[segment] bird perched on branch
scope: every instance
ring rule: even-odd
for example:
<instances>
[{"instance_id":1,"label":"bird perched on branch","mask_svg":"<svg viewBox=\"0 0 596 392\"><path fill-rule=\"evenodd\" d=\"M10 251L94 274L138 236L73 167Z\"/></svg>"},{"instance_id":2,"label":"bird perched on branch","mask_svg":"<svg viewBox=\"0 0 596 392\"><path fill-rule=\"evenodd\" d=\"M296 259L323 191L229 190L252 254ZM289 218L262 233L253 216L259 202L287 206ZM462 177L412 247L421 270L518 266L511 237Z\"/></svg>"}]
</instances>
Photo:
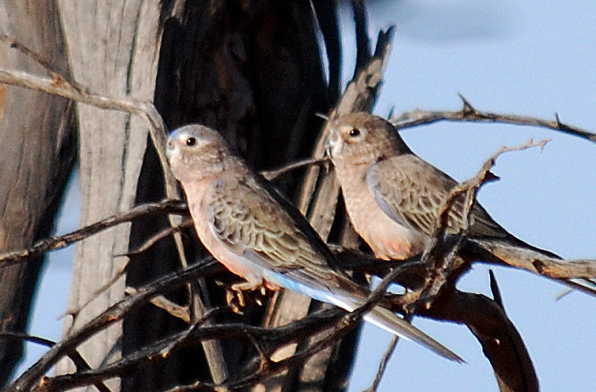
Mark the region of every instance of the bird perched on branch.
<instances>
[{"instance_id":1,"label":"bird perched on branch","mask_svg":"<svg viewBox=\"0 0 596 392\"><path fill-rule=\"evenodd\" d=\"M298 292L318 300L352 311L365 303L369 290L356 283L338 269L333 255L322 240L302 215L260 176L252 171L241 158L232 153L225 141L216 131L201 125L188 125L173 132L168 139L167 154L172 171L184 188L192 218L199 238L214 257L231 271L245 279L236 289L249 289L262 284L272 289L284 288ZM462 361L457 355L386 308L377 306L364 315L364 319L406 339L412 340L451 360Z\"/></svg>"},{"instance_id":2,"label":"bird perched on branch","mask_svg":"<svg viewBox=\"0 0 596 392\"><path fill-rule=\"evenodd\" d=\"M340 184L348 213L355 229L368 244L379 259L405 259L421 253L432 238L438 214L451 189L457 185L456 181L413 153L400 136L394 126L383 118L367 113L360 112L340 116L332 121L327 149L335 168L335 173ZM518 249L529 259L535 258L560 259L556 254L532 246L513 236L492 219L482 206L476 202L472 205L467 235L471 238L484 243L499 244ZM459 233L464 224L464 197L456 200L448 215L447 233ZM596 294L596 286L591 280L567 280L567 283Z\"/></svg>"}]
</instances>

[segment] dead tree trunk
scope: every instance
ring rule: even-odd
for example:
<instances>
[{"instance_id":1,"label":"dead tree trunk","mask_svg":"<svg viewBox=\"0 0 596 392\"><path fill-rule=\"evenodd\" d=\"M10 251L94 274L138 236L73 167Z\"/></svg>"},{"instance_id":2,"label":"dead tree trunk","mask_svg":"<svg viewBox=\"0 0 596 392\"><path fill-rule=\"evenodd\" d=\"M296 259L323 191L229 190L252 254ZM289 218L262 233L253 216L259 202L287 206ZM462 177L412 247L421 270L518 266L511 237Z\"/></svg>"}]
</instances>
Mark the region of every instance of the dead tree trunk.
<instances>
[{"instance_id":1,"label":"dead tree trunk","mask_svg":"<svg viewBox=\"0 0 596 392\"><path fill-rule=\"evenodd\" d=\"M29 247L37 240L47 237L52 230L57 209L76 158L76 135L74 123L74 105L66 99L34 91L0 84L0 253ZM56 5L53 0L5 0L0 3L0 33L36 51L56 70L67 76L68 69ZM24 332L28 323L32 299L36 289L40 271L43 265L43 257L38 257L21 264L0 268L0 330ZM32 59L7 45L8 39L0 45L0 67L44 75L48 72ZM22 342L14 340L0 340L0 387L6 384L22 354L23 348Z\"/></svg>"},{"instance_id":2,"label":"dead tree trunk","mask_svg":"<svg viewBox=\"0 0 596 392\"><path fill-rule=\"evenodd\" d=\"M159 2L109 0L96 5L93 1L58 1L73 78L98 93L118 97L129 95L140 100L152 100L160 39L159 18ZM78 115L80 132L81 212L81 224L84 225L132 207L134 203L137 183L146 144L148 128L144 121L127 113L107 111L83 104L78 104ZM66 319L65 332L77 328L124 296L124 281L122 280L105 293L94 298L94 292L108 281L122 265L125 259L116 256L127 252L130 225L122 225L81 242L77 249L69 302L69 311L76 311L85 303L93 300L72 318ZM96 336L80 349L82 354L93 367L104 361L120 356L119 341L122 335L121 326L117 325ZM60 371L72 370L71 363L64 361Z\"/></svg>"}]
</instances>

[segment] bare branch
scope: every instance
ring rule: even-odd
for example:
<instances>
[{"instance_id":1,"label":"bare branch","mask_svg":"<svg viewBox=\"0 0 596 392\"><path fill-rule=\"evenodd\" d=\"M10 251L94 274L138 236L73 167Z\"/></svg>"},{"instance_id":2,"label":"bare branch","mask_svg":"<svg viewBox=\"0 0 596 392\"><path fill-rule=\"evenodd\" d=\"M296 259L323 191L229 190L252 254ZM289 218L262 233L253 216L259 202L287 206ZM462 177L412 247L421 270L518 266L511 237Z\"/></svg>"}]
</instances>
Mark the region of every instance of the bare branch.
<instances>
[{"instance_id":1,"label":"bare branch","mask_svg":"<svg viewBox=\"0 0 596 392\"><path fill-rule=\"evenodd\" d=\"M501 294L498 285L494 272L492 270L489 270L490 284L491 291L493 295L493 299L497 305L498 304L504 311L504 307Z\"/></svg>"},{"instance_id":2,"label":"bare branch","mask_svg":"<svg viewBox=\"0 0 596 392\"><path fill-rule=\"evenodd\" d=\"M115 255L115 257L124 256L128 258L111 279L91 294L87 301L83 302L77 309L70 309L66 312L74 318L97 297L102 294L116 283L126 272L130 263L131 258L144 252L154 245L160 240L174 233L179 232L182 228L191 226L194 223L189 219L174 227L167 227L149 238L137 249L123 255ZM167 311L172 315L181 319L186 322L190 321L189 309L174 304L170 301L161 296L150 300L154 305ZM135 290L129 287L127 290ZM74 322L71 324L74 326Z\"/></svg>"},{"instance_id":3,"label":"bare branch","mask_svg":"<svg viewBox=\"0 0 596 392\"><path fill-rule=\"evenodd\" d=\"M53 79L57 80L61 80L69 83L76 89L80 91L82 90L82 87L77 84L74 81L65 79L67 77L59 72L48 60L44 58L39 54L29 49L28 47L4 34L0 34L0 40L12 48L22 53L33 60L46 70L46 71Z\"/></svg>"},{"instance_id":4,"label":"bare branch","mask_svg":"<svg viewBox=\"0 0 596 392\"><path fill-rule=\"evenodd\" d=\"M427 273L424 285L419 289L404 295L402 302L404 310L414 312L419 307L429 308L440 291L446 284L454 269L461 270L465 264L469 265L470 261L460 257L459 252L461 245L467 238L470 215L478 190L486 183L496 178L490 171L501 154L512 151L519 151L534 147L542 148L549 141L545 140L535 143L531 139L521 146L509 147L503 146L487 160L479 171L476 176L452 188L443 204L439 210L432 239L424 252L422 260L428 267ZM448 222L451 210L455 204L465 194L463 217L464 215L463 229L457 236L447 235ZM468 110L474 110L467 103ZM452 284L455 285L455 279L452 279Z\"/></svg>"},{"instance_id":5,"label":"bare branch","mask_svg":"<svg viewBox=\"0 0 596 392\"><path fill-rule=\"evenodd\" d=\"M165 152L167 128L160 114L151 102L143 102L128 98L119 98L103 96L93 92L88 88L83 86L52 70L52 78L45 78L21 71L13 71L0 68L0 82L16 86L37 90L71 99L80 102L90 104L102 109L125 111L145 118L150 122L149 133L160 160L163 171L166 196L171 199L176 199L180 197L176 185L176 181L168 165ZM179 258L184 267L186 262L182 241L179 234L175 232L174 239ZM43 61L39 55L19 43L18 48L24 53L32 57L37 61ZM173 217L169 217L170 225L175 227L177 222Z\"/></svg>"},{"instance_id":6,"label":"bare branch","mask_svg":"<svg viewBox=\"0 0 596 392\"><path fill-rule=\"evenodd\" d=\"M267 352L273 351L277 348L298 341L327 328L337 328L338 320L345 318L345 312L338 309L321 311L317 312L302 320L293 322L282 327L274 328L259 327L242 324L227 324L212 326L203 323L222 309L216 309L211 311L197 323L183 331L164 338L117 361L101 368L50 378L43 382L57 390L61 390L89 384L94 381L125 375L130 371L140 368L144 364L169 356L171 352L185 346L201 341L217 339L228 340L247 340L251 342L258 342L260 348L262 344L268 344ZM296 356L280 362L252 363L242 372L242 376L235 381L229 381L230 387L237 388L241 385L247 386L266 374L270 374L281 371L305 359L328 344L333 342L330 340L316 347L312 347ZM204 387L215 388L212 384L204 383ZM226 385L218 385L219 390Z\"/></svg>"},{"instance_id":7,"label":"bare branch","mask_svg":"<svg viewBox=\"0 0 596 392\"><path fill-rule=\"evenodd\" d=\"M165 311L172 316L177 318L188 324L191 322L191 312L189 306L181 306L161 295L150 299L150 302L156 307L161 309ZM130 295L134 295L138 293L137 289L128 286L125 290L126 294Z\"/></svg>"},{"instance_id":8,"label":"bare branch","mask_svg":"<svg viewBox=\"0 0 596 392\"><path fill-rule=\"evenodd\" d=\"M420 314L440 320L466 324L481 344L485 355L490 361L496 376L501 392L535 392L539 391L538 380L531 359L521 337L513 324L508 318L500 305L486 296L478 294L466 293L456 290L441 293L430 309L420 308Z\"/></svg>"},{"instance_id":9,"label":"bare branch","mask_svg":"<svg viewBox=\"0 0 596 392\"><path fill-rule=\"evenodd\" d=\"M144 204L136 207L125 213L112 216L89 225L68 234L60 236L52 237L38 241L30 249L21 250L10 252L0 255L0 268L6 266L26 261L29 257L41 255L52 250L62 249L71 244L98 233L106 229L122 223L130 221L138 217L153 214L166 213L181 214L185 214L187 210L185 203L177 200L166 200L161 202Z\"/></svg>"},{"instance_id":10,"label":"bare branch","mask_svg":"<svg viewBox=\"0 0 596 392\"><path fill-rule=\"evenodd\" d=\"M373 392L377 391L378 387L386 369L388 362L395 350L400 339L398 335L394 335L385 352L380 363L374 380L370 387L365 390L365 392ZM404 318L405 321L411 322L413 315L408 313Z\"/></svg>"},{"instance_id":11,"label":"bare branch","mask_svg":"<svg viewBox=\"0 0 596 392\"><path fill-rule=\"evenodd\" d=\"M0 255L0 268L25 261L31 257L40 255L49 251L58 250L119 224L130 221L139 217L154 214L164 213L187 214L187 207L184 202L177 200L165 200L158 203L150 203L137 206L129 211L109 217L64 235L42 239L29 248L6 253ZM275 170L261 172L262 175L269 179L274 179L291 171L300 168L327 163L328 158L321 159L308 159L292 163ZM147 240L140 248L122 256L133 256L143 252L158 241L172 234L178 232L183 228L192 226L192 220L187 220L177 225L167 228ZM114 282L110 281L107 285L98 290L102 291ZM113 278L116 279L124 273L123 271Z\"/></svg>"},{"instance_id":12,"label":"bare branch","mask_svg":"<svg viewBox=\"0 0 596 392\"><path fill-rule=\"evenodd\" d=\"M54 341L36 336L34 336L23 333L18 332L0 331L0 339L16 339L34 343L48 347L52 347L55 343Z\"/></svg>"},{"instance_id":13,"label":"bare branch","mask_svg":"<svg viewBox=\"0 0 596 392\"><path fill-rule=\"evenodd\" d=\"M338 309L320 312L297 322L275 329L242 325L236 326L200 326L196 324L188 330L166 338L117 362L95 370L90 370L44 380L44 385L59 389L66 387L70 388L125 374L130 369L157 358L167 356L169 352L182 346L185 341L189 343L196 340L229 339L245 338L250 335L253 342L263 341L274 345L266 351L271 352L277 348L319 333L323 330L330 328L333 332L292 357L276 362L261 359L258 372L250 368L245 371L243 377L224 386L239 388L250 386L264 377L287 369L306 360L319 351L338 340L354 327L363 315L383 299L386 288L400 271L398 267L384 278L379 286L371 293L363 306L348 314ZM139 306L143 301L151 298L161 291L171 290L189 280L197 278L197 271L204 272L199 265L192 274L187 270L168 276L142 288L129 297L110 308L57 345L13 384L8 391L22 390L33 383L56 361L70 348L76 347L97 331L105 328ZM262 352L266 353L259 342L258 346Z\"/></svg>"},{"instance_id":14,"label":"bare branch","mask_svg":"<svg viewBox=\"0 0 596 392\"><path fill-rule=\"evenodd\" d=\"M454 187L450 192L439 212L439 217L436 229L440 236L442 235L447 226L447 220L451 209L456 201L462 194L466 194L466 200L464 212L465 221L464 226L466 232L469 225L469 221L471 208L476 198L476 195L480 188L482 186L488 182L498 179L489 171L495 164L498 157L506 152L517 151L522 151L529 148L538 147L542 150L549 140L542 140L536 143L530 138L524 145L510 147L503 146L489 158L485 162L479 171L476 176Z\"/></svg>"},{"instance_id":15,"label":"bare branch","mask_svg":"<svg viewBox=\"0 0 596 392\"><path fill-rule=\"evenodd\" d=\"M132 258L145 252L161 240L171 235L180 231L185 228L192 227L194 223L193 223L192 219L186 219L176 226L163 228L164 229L148 238L140 247L125 254L116 256L122 256Z\"/></svg>"},{"instance_id":16,"label":"bare branch","mask_svg":"<svg viewBox=\"0 0 596 392\"><path fill-rule=\"evenodd\" d=\"M596 260L565 260L543 259L538 260L534 260L533 265L540 274L551 278L560 279L569 279L580 278L591 279L596 278Z\"/></svg>"},{"instance_id":17,"label":"bare branch","mask_svg":"<svg viewBox=\"0 0 596 392\"><path fill-rule=\"evenodd\" d=\"M575 126L562 123L559 118L558 114L555 114L555 120L549 120L528 116L495 113L491 112L479 111L472 106L467 100L460 95L463 102L463 108L459 111L431 111L418 109L401 113L400 115L391 119L391 122L395 125L397 129L403 129L423 125L430 124L441 121L501 123L517 125L522 125L539 127L558 131L589 140L596 143L596 134Z\"/></svg>"}]
</instances>

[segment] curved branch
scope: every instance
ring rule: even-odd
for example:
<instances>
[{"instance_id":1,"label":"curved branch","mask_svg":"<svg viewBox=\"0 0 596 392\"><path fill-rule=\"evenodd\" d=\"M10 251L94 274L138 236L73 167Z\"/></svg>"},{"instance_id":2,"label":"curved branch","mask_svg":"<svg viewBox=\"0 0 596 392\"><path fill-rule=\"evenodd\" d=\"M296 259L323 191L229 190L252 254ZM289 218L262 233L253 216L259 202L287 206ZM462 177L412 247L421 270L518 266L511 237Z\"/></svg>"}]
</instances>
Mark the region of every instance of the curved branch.
<instances>
[{"instance_id":1,"label":"curved branch","mask_svg":"<svg viewBox=\"0 0 596 392\"><path fill-rule=\"evenodd\" d=\"M485 295L461 292L457 290L448 295L438 297L430 309L420 309L420 314L435 319L464 324L469 328L481 344L485 355L489 360L492 366L500 388L501 392L534 392L539 390L537 377L531 359L519 333L500 305Z\"/></svg>"}]
</instances>

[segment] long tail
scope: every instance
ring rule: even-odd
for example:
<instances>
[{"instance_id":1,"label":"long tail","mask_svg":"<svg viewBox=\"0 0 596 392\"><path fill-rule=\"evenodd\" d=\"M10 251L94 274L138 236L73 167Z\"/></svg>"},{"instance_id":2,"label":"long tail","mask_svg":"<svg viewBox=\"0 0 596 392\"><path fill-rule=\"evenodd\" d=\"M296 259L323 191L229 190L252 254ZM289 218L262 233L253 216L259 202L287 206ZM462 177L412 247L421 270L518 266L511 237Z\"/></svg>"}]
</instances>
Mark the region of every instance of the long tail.
<instances>
[{"instance_id":1,"label":"long tail","mask_svg":"<svg viewBox=\"0 0 596 392\"><path fill-rule=\"evenodd\" d=\"M365 320L398 336L415 342L450 360L462 363L465 361L452 351L434 339L387 309L378 306L364 316Z\"/></svg>"},{"instance_id":2,"label":"long tail","mask_svg":"<svg viewBox=\"0 0 596 392\"><path fill-rule=\"evenodd\" d=\"M466 362L452 351L428 335L394 313L387 309L377 306L363 316L365 320L387 331L405 339L415 342L448 359L461 363ZM361 305L352 299L346 300L335 297L328 297L328 301L346 310L352 311Z\"/></svg>"},{"instance_id":3,"label":"long tail","mask_svg":"<svg viewBox=\"0 0 596 392\"><path fill-rule=\"evenodd\" d=\"M579 278L575 279L571 279L567 280L566 279L560 280L565 283L572 288L580 290L591 295L596 296L596 283L594 280L583 278Z\"/></svg>"}]
</instances>

